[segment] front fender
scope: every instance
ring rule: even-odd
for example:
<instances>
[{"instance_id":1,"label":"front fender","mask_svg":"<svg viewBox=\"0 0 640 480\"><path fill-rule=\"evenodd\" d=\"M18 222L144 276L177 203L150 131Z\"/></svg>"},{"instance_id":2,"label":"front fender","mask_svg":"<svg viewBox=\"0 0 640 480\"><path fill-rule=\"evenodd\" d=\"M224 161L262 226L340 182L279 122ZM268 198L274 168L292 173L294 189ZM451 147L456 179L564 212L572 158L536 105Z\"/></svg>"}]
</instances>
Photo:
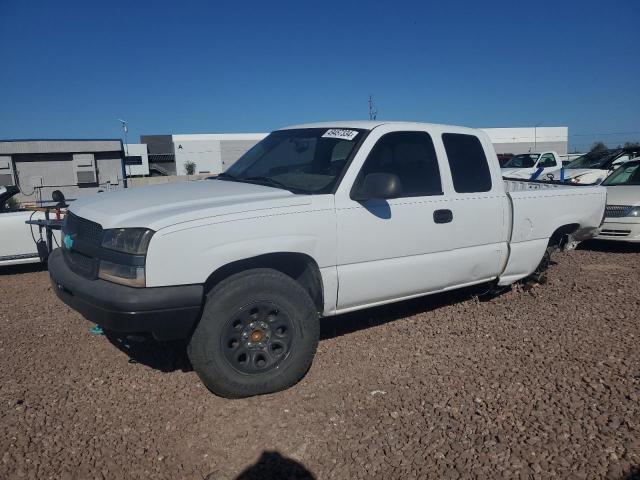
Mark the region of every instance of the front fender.
<instances>
[{"instance_id":1,"label":"front fender","mask_svg":"<svg viewBox=\"0 0 640 480\"><path fill-rule=\"evenodd\" d=\"M269 253L291 252L304 254L314 259L320 268L335 266L335 216L332 209L309 212L301 212L294 214L268 216L192 226L184 225L179 228L160 230L153 237L148 250L146 265L146 283L149 287L204 283L210 274L229 263Z\"/></svg>"}]
</instances>

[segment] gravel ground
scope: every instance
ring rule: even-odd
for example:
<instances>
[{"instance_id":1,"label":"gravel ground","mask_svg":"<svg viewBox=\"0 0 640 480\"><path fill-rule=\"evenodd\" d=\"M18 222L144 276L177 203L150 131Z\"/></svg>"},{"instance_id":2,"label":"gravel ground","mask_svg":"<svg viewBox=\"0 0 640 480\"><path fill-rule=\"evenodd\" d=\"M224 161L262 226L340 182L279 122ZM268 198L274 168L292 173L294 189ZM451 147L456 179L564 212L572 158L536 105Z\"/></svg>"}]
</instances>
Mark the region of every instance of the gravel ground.
<instances>
[{"instance_id":1,"label":"gravel ground","mask_svg":"<svg viewBox=\"0 0 640 480\"><path fill-rule=\"evenodd\" d=\"M55 299L46 272L22 268L0 273L0 479L23 478L285 479L294 478L510 478L640 479L640 249L594 244L586 249L556 255L546 284L527 289L519 287L483 303L467 292L435 296L325 320L323 335L313 367L300 384L285 392L242 400L226 400L209 394L192 371L180 345L123 344L89 332L90 324Z\"/></svg>"}]
</instances>

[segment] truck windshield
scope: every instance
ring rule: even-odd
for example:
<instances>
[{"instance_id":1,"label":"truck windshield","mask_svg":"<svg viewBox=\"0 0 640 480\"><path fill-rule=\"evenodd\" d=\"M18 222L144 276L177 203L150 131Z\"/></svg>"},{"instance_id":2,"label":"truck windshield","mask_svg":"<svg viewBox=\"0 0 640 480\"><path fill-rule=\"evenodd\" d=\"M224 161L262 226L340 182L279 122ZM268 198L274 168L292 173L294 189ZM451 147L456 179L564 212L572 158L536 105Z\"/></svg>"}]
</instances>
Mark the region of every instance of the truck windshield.
<instances>
[{"instance_id":1,"label":"truck windshield","mask_svg":"<svg viewBox=\"0 0 640 480\"><path fill-rule=\"evenodd\" d=\"M602 150L600 151L593 151L579 157L569 163L565 168L570 169L604 169L608 168L610 163L620 154L620 150Z\"/></svg>"},{"instance_id":2,"label":"truck windshield","mask_svg":"<svg viewBox=\"0 0 640 480\"><path fill-rule=\"evenodd\" d=\"M632 161L621 166L604 181L602 185L606 186L629 185L640 185L640 161Z\"/></svg>"},{"instance_id":3,"label":"truck windshield","mask_svg":"<svg viewBox=\"0 0 640 480\"><path fill-rule=\"evenodd\" d=\"M364 139L365 131L358 129L320 128L282 130L274 132L258 143L246 153L223 174L218 177L223 180L254 183L286 189L295 193L310 194L327 193L331 191L347 164L356 147Z\"/></svg>"},{"instance_id":4,"label":"truck windshield","mask_svg":"<svg viewBox=\"0 0 640 480\"><path fill-rule=\"evenodd\" d=\"M521 154L513 157L508 161L504 164L502 168L529 168L534 166L539 157L539 154Z\"/></svg>"}]
</instances>

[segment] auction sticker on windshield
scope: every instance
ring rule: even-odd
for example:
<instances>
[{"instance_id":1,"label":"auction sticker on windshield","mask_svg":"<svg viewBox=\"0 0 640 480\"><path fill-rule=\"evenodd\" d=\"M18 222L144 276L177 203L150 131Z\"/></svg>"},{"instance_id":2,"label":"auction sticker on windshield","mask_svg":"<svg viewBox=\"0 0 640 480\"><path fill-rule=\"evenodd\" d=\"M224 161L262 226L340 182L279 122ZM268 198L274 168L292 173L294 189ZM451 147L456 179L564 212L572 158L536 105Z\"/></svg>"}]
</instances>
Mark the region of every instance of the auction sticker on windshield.
<instances>
[{"instance_id":1,"label":"auction sticker on windshield","mask_svg":"<svg viewBox=\"0 0 640 480\"><path fill-rule=\"evenodd\" d=\"M322 138L335 138L347 140L353 140L357 136L358 132L353 130L343 129L330 129L322 135Z\"/></svg>"}]
</instances>

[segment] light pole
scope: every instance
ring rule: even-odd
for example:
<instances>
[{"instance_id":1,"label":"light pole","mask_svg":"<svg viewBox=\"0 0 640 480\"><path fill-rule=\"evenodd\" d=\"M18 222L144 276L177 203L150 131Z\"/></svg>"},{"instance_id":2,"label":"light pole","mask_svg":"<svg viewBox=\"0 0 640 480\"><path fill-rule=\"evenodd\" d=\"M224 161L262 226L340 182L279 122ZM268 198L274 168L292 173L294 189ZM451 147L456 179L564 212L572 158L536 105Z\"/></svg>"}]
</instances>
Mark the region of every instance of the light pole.
<instances>
[{"instance_id":1,"label":"light pole","mask_svg":"<svg viewBox=\"0 0 640 480\"><path fill-rule=\"evenodd\" d=\"M121 124L122 129L124 133L124 137L125 141L124 143L125 149L125 160L127 156L128 158L128 142L127 138L128 134L128 123L127 121L122 119L118 119L118 120ZM131 176L131 166L127 164L126 160L124 165L127 165L129 170L129 176Z\"/></svg>"},{"instance_id":2,"label":"light pole","mask_svg":"<svg viewBox=\"0 0 640 480\"><path fill-rule=\"evenodd\" d=\"M534 153L537 152L537 127L541 125L541 121L534 126Z\"/></svg>"}]
</instances>

